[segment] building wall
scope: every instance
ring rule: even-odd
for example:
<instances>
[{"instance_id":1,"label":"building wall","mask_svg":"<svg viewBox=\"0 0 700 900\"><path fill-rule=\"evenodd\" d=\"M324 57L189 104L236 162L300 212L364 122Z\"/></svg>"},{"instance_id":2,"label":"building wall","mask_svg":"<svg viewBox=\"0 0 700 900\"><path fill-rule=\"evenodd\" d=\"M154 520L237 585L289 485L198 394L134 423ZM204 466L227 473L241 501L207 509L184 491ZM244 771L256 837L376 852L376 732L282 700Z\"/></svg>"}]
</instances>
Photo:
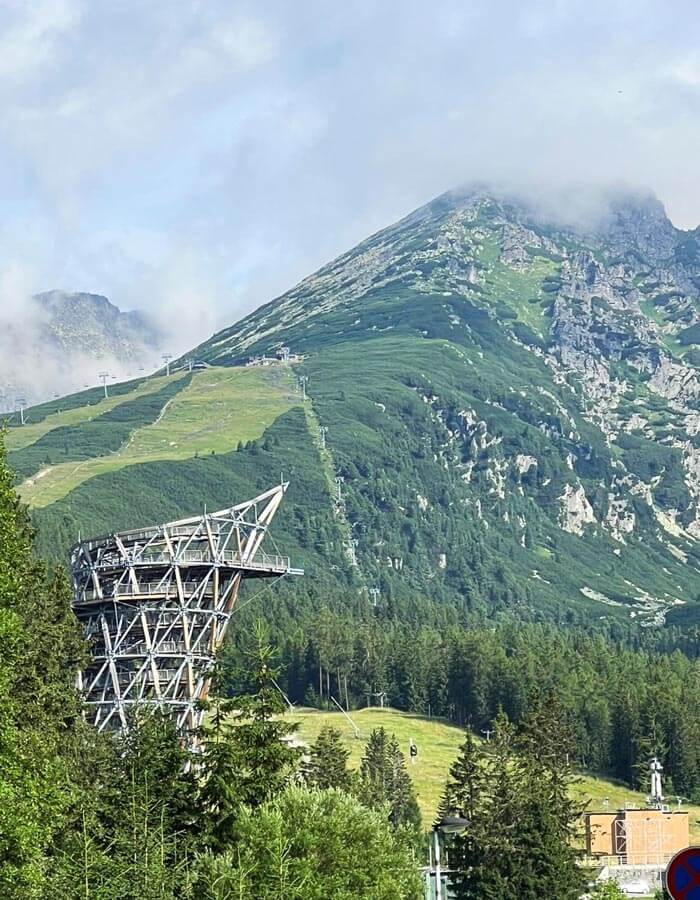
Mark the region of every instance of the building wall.
<instances>
[{"instance_id":1,"label":"building wall","mask_svg":"<svg viewBox=\"0 0 700 900\"><path fill-rule=\"evenodd\" d=\"M674 854L689 845L689 830L688 813L679 811L673 812L651 809L631 809L608 813L592 813L586 815L586 846L588 854L598 856L621 856L628 864L663 864Z\"/></svg>"},{"instance_id":2,"label":"building wall","mask_svg":"<svg viewBox=\"0 0 700 900\"><path fill-rule=\"evenodd\" d=\"M660 810L625 810L622 814L625 827L626 855L630 863L639 863L661 864L671 855L688 846L689 840L689 831L688 814L684 812L664 812Z\"/></svg>"},{"instance_id":3,"label":"building wall","mask_svg":"<svg viewBox=\"0 0 700 900\"><path fill-rule=\"evenodd\" d=\"M591 813L586 815L586 850L589 855L614 855L614 823L618 817L618 812L609 813Z\"/></svg>"}]
</instances>

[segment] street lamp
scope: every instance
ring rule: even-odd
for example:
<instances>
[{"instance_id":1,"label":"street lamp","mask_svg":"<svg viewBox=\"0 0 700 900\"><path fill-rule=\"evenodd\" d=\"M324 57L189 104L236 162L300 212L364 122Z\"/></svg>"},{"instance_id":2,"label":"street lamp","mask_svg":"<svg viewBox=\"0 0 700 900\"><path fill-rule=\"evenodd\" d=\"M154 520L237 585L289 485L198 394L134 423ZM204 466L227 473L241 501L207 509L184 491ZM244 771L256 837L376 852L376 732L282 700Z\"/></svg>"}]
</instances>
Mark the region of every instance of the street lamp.
<instances>
[{"instance_id":1,"label":"street lamp","mask_svg":"<svg viewBox=\"0 0 700 900\"><path fill-rule=\"evenodd\" d=\"M440 856L440 831L444 834L458 834L463 832L469 825L469 820L463 817L446 815L441 818L433 827L433 837L434 869L436 890L435 891L435 900L442 900L442 880Z\"/></svg>"}]
</instances>

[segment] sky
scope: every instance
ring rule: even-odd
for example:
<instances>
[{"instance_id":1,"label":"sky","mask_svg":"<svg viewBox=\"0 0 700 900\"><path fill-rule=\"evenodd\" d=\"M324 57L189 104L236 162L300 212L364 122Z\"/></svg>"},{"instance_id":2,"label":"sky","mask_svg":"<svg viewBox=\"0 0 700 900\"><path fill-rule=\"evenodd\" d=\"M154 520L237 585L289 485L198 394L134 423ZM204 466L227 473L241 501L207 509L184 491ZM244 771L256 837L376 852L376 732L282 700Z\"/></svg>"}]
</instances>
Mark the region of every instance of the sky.
<instances>
[{"instance_id":1,"label":"sky","mask_svg":"<svg viewBox=\"0 0 700 900\"><path fill-rule=\"evenodd\" d=\"M494 0L257 0L253 3L212 0L5 0L0 6L0 306L18 310L26 293L55 288L103 293L120 307L150 310L167 330L172 352L183 351L283 291L345 249L447 189L477 180L537 193L559 187L622 184L653 189L678 227L700 225L700 22L695 3L642 0L501 2Z\"/></svg>"}]
</instances>

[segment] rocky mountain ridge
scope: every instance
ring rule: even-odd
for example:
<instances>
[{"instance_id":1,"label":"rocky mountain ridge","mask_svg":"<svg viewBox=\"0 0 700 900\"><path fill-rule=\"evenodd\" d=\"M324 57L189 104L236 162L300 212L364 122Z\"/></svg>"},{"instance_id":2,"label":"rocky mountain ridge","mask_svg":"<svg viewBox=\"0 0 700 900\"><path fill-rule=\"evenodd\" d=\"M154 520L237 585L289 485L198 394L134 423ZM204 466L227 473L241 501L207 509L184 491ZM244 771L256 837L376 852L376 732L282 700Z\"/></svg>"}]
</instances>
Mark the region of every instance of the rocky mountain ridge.
<instances>
[{"instance_id":1,"label":"rocky mountain ridge","mask_svg":"<svg viewBox=\"0 0 700 900\"><path fill-rule=\"evenodd\" d=\"M34 299L49 315L44 329L48 339L66 351L91 342L95 356L110 353L123 356L128 360L139 360L145 348L156 346L159 339L158 329L146 315L138 311L123 311L102 295L82 292L68 292L53 290L35 295Z\"/></svg>"},{"instance_id":2,"label":"rocky mountain ridge","mask_svg":"<svg viewBox=\"0 0 700 900\"><path fill-rule=\"evenodd\" d=\"M697 231L677 231L654 198L617 195L597 219L571 226L523 202L478 189L449 193L372 236L290 290L186 355L219 366L240 368L244 381L262 365L298 379L297 399L254 440L218 446L216 456L168 459L131 465L90 477L34 512L42 544L53 552L72 543L75 535L181 517L196 508L224 506L254 485L262 489L284 474L291 484L278 522L277 538L308 572L303 587L323 604L328 597L390 613L396 603L405 612L430 602L449 616L470 615L594 623L608 629L700 624L700 408L700 269ZM10 461L20 473L119 451L125 422L152 415L127 385L122 405L100 414L89 392L32 411L33 419L48 424L57 408L73 410L69 430L57 426L31 444L18 437ZM235 421L257 416L238 395L220 399ZM190 428L205 434L209 423L191 406Z\"/></svg>"},{"instance_id":3,"label":"rocky mountain ridge","mask_svg":"<svg viewBox=\"0 0 700 900\"><path fill-rule=\"evenodd\" d=\"M535 393L548 398L557 423L541 419L537 427L553 441L570 446L562 453L570 474L556 498L558 527L575 536L604 530L618 547L649 531L676 558L686 564L700 534L700 369L700 242L698 232L675 229L654 197L617 196L595 227L566 227L544 220L524 204L479 190L447 194L365 241L279 298L198 348L197 355L218 362L243 362L247 357L285 344L310 357L329 345L378 339L401 331L428 340L439 337L458 344L473 341L475 313L487 317L480 325L499 330L499 340L542 361L556 390L534 383L522 393L523 407ZM489 424L472 409L461 410L457 439L471 447L472 460L454 462L467 485L479 454L491 451L487 475L488 495L504 501L507 480L537 469L541 461L531 453L498 460L500 436L488 437ZM641 584L634 587L646 611L683 602L679 586L654 599ZM607 457L596 488L576 476L589 474L594 457ZM594 441L580 433L582 420L598 433ZM584 584L583 593L601 600L605 592ZM426 403L439 407L441 400L423 396Z\"/></svg>"},{"instance_id":4,"label":"rocky mountain ridge","mask_svg":"<svg viewBox=\"0 0 700 900\"><path fill-rule=\"evenodd\" d=\"M107 369L118 378L134 373L143 365L152 371L158 364L157 352L161 338L156 327L146 316L138 312L123 312L102 295L88 293L53 290L29 298L17 321L6 323L0 343L2 366L0 373L0 393L4 398L0 409L14 409L19 397L35 404L53 395L72 392L87 383L96 384L101 369Z\"/></svg>"}]
</instances>

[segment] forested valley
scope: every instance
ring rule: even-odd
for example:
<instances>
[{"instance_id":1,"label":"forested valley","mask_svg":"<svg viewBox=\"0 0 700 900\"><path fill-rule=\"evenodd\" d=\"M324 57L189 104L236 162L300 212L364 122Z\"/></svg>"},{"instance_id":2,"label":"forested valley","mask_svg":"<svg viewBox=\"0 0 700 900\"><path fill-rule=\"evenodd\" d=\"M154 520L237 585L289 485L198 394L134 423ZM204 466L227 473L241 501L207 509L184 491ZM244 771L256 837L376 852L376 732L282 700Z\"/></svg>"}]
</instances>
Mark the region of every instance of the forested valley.
<instances>
[{"instance_id":1,"label":"forested valley","mask_svg":"<svg viewBox=\"0 0 700 900\"><path fill-rule=\"evenodd\" d=\"M544 696L556 700L573 731L575 759L582 768L619 779L636 788L646 789L649 758L656 754L664 759L668 790L700 800L700 643L696 629L667 629L662 632L634 629L608 631L504 619L498 622L449 614L441 605L393 603L392 607L348 614L349 603L321 609L299 594L260 600L260 607L242 609L225 656L232 665L238 657L236 648L255 617L264 610L280 654L282 669L280 684L293 702L322 707L332 706L331 696L350 708L381 704L425 715L443 717L478 734L503 711L514 724L523 721Z\"/></svg>"}]
</instances>

